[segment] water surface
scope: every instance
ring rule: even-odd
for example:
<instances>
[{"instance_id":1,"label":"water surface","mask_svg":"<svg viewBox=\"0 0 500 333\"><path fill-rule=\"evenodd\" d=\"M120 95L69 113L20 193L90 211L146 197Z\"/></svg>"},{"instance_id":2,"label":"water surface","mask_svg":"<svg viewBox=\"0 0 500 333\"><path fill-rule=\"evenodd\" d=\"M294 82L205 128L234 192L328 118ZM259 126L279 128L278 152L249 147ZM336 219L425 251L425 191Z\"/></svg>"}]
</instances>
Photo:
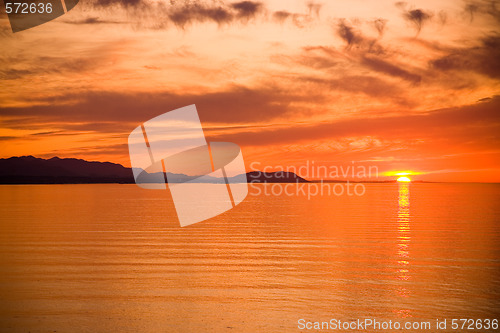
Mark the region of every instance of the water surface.
<instances>
[{"instance_id":1,"label":"water surface","mask_svg":"<svg viewBox=\"0 0 500 333\"><path fill-rule=\"evenodd\" d=\"M500 318L500 186L490 184L367 184L364 196L317 196L310 199L301 195L287 196L255 196L255 187L243 203L232 210L210 220L180 229L167 191L142 190L134 185L36 185L0 186L0 329L7 332L298 332L297 321L302 318L311 321L327 321L333 318L348 320L367 318L404 321L461 318Z\"/></svg>"}]
</instances>

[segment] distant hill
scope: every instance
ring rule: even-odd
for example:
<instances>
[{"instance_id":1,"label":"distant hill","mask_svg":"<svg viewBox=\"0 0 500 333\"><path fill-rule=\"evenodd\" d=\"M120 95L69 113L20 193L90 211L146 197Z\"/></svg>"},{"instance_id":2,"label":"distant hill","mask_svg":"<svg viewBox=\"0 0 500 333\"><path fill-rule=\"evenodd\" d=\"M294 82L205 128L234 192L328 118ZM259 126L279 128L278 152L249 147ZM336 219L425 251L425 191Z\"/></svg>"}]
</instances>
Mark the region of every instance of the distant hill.
<instances>
[{"instance_id":1,"label":"distant hill","mask_svg":"<svg viewBox=\"0 0 500 333\"><path fill-rule=\"evenodd\" d=\"M4 159L0 159L0 184L69 184L92 183L134 183L133 173L131 168L127 168L119 164L108 162L92 162L80 159L55 157L48 159L37 158L32 156L22 156L20 157L13 157ZM254 183L277 183L300 182L309 182L291 172L275 172L267 173L258 171L254 171L246 174L247 181ZM193 178L183 174L173 174L169 173L168 176L172 183L182 183ZM196 180L205 183L224 183L224 179L208 176L202 176ZM145 183L153 181L159 177L154 177L154 174L146 174L141 178ZM240 175L232 178L233 181L240 181L245 179L244 175Z\"/></svg>"},{"instance_id":2,"label":"distant hill","mask_svg":"<svg viewBox=\"0 0 500 333\"><path fill-rule=\"evenodd\" d=\"M80 159L68 158L63 159L56 157L49 159L38 158L31 156L23 156L4 159L0 159L0 183L5 184L30 184L65 183L133 183L134 181L131 168L126 168L119 164L108 162L91 162Z\"/></svg>"}]
</instances>

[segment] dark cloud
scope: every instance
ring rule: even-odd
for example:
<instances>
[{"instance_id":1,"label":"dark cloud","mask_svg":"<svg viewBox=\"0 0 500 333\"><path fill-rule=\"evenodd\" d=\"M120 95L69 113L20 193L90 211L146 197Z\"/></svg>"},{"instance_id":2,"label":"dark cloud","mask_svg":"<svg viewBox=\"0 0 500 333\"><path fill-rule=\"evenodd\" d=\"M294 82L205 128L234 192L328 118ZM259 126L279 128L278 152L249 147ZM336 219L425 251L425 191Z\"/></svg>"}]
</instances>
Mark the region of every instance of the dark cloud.
<instances>
[{"instance_id":1,"label":"dark cloud","mask_svg":"<svg viewBox=\"0 0 500 333\"><path fill-rule=\"evenodd\" d=\"M320 86L316 89L325 91L329 90L344 91L363 94L384 100L391 100L397 104L408 106L415 103L403 96L408 96L400 82L389 81L378 73L382 73L388 76L399 78L417 85L423 78L408 69L410 66L399 63L391 57L391 54L385 54L381 46L372 44L372 40L365 39L361 35L359 46L346 53L327 46L316 46L304 47L302 53L294 57L277 57L278 61L289 61L321 71L302 77L295 77L294 82L314 83ZM357 72L361 75L354 75L344 72L343 68L354 66L359 66ZM371 73L366 73L367 69L371 70Z\"/></svg>"},{"instance_id":2,"label":"dark cloud","mask_svg":"<svg viewBox=\"0 0 500 333\"><path fill-rule=\"evenodd\" d=\"M296 142L347 137L376 137L381 136L389 140L394 139L400 140L411 139L428 139L428 143L432 145L438 140L448 141L453 144L479 142L485 147L497 148L500 143L500 100L500 96L495 96L491 100L466 106L442 109L420 114L401 114L396 116L373 118L358 118L351 120L323 123L310 125L292 126L277 128L263 128L258 132L241 132L234 134L213 134L212 140L236 142L242 145L256 146L274 144L288 144Z\"/></svg>"},{"instance_id":3,"label":"dark cloud","mask_svg":"<svg viewBox=\"0 0 500 333\"><path fill-rule=\"evenodd\" d=\"M375 39L366 37L357 29L350 24L344 19L340 19L336 25L336 34L346 42L350 62L380 73L382 73L393 77L397 77L415 84L420 83L422 79L421 75L413 73L407 69L408 65L400 64L392 58L390 52L386 52L383 46ZM332 66L341 61L345 61L346 57L330 50L329 52L324 52L329 48L323 47L322 49L314 48L305 49L307 55L299 57L299 62L305 65L316 68L323 66ZM395 93L395 88L390 84L384 81L376 82L373 76L367 75L367 82L360 82L360 86L366 94L373 96L380 93L380 96L387 96L380 89L371 87L371 84L379 85L391 94ZM379 30L382 34L386 22L380 18L372 23L378 23ZM316 54L310 55L310 53L322 50L323 56L319 56ZM351 82L353 77L349 78L348 82Z\"/></svg>"},{"instance_id":4,"label":"dark cloud","mask_svg":"<svg viewBox=\"0 0 500 333\"><path fill-rule=\"evenodd\" d=\"M357 52L379 54L384 52L382 47L376 39L366 37L356 28L345 19L341 19L337 21L334 27L337 35L346 42L346 46L347 50L353 50Z\"/></svg>"},{"instance_id":5,"label":"dark cloud","mask_svg":"<svg viewBox=\"0 0 500 333\"><path fill-rule=\"evenodd\" d=\"M319 19L319 16L322 5L312 2L307 2L308 13L292 13L285 10L277 11L272 14L273 21L283 24L285 21L290 20L296 27L303 28L312 23L317 19Z\"/></svg>"},{"instance_id":6,"label":"dark cloud","mask_svg":"<svg viewBox=\"0 0 500 333\"><path fill-rule=\"evenodd\" d=\"M69 124L84 122L86 130L94 130L94 123L108 123L117 122L118 124L139 123L170 110L192 104L197 105L201 119L205 121L217 123L263 122L284 116L298 110L292 104L313 99L319 102L325 99L321 96L293 94L275 87L271 87L263 89L250 89L239 86L235 86L226 91L202 94L175 94L169 93L147 94L124 94L104 92L92 92L47 98L38 106L15 108L0 108L0 116L7 118L23 118L25 124L33 122L38 123L42 122L49 123L64 122Z\"/></svg>"},{"instance_id":7,"label":"dark cloud","mask_svg":"<svg viewBox=\"0 0 500 333\"><path fill-rule=\"evenodd\" d=\"M448 20L448 15L445 11L441 10L442 11L439 11L437 15L438 17L439 23L443 26L447 24Z\"/></svg>"},{"instance_id":8,"label":"dark cloud","mask_svg":"<svg viewBox=\"0 0 500 333\"><path fill-rule=\"evenodd\" d=\"M467 0L464 5L464 12L469 18L470 22L473 22L476 14L486 15L490 16L496 20L500 22L500 10L498 7L498 0Z\"/></svg>"},{"instance_id":9,"label":"dark cloud","mask_svg":"<svg viewBox=\"0 0 500 333\"><path fill-rule=\"evenodd\" d=\"M53 131L48 131L33 133L29 135L32 136L48 136L52 137L57 136L70 136L81 135L81 132L71 132L64 130L55 130Z\"/></svg>"},{"instance_id":10,"label":"dark cloud","mask_svg":"<svg viewBox=\"0 0 500 333\"><path fill-rule=\"evenodd\" d=\"M304 53L294 58L295 62L313 68L323 70L333 68L341 68L345 65L347 60L351 65L359 65L361 71L366 71L366 69L389 76L402 79L413 84L419 84L422 80L422 75L413 72L416 70L405 64L400 63L394 59L390 53L386 53L382 47L376 41L364 38L362 35L358 34L356 43L351 44L357 47L349 49L348 57L335 49L326 46L320 47L312 47L304 48ZM346 76L339 80L345 80L346 85L333 85L339 89L346 90L358 93L362 92L370 96L377 97L394 99L398 104L409 104L400 96L404 95L400 88L393 84L383 80L383 77L376 77L375 73L369 73L368 75L352 76ZM327 72L323 71L323 80L328 81L328 76L337 76L338 74L333 71Z\"/></svg>"},{"instance_id":11,"label":"dark cloud","mask_svg":"<svg viewBox=\"0 0 500 333\"><path fill-rule=\"evenodd\" d=\"M491 15L494 18L498 21L500 21L500 10L498 7L498 1L496 0L490 0L489 2L489 6L485 9L487 14Z\"/></svg>"},{"instance_id":12,"label":"dark cloud","mask_svg":"<svg viewBox=\"0 0 500 333\"><path fill-rule=\"evenodd\" d=\"M403 13L403 17L408 21L413 24L417 32L417 34L419 34L423 26L432 18L433 14L430 12L425 11L421 9L410 9L412 10L408 10Z\"/></svg>"},{"instance_id":13,"label":"dark cloud","mask_svg":"<svg viewBox=\"0 0 500 333\"><path fill-rule=\"evenodd\" d=\"M74 158L76 155L77 157L92 161L97 159L107 161L109 161L111 155L117 158L122 159L128 156L128 144L126 143L121 144L105 145L96 145L91 143L86 146L74 148L64 149L59 149L55 151L43 154L37 154L37 157L46 158L51 158L56 156L62 158ZM124 142L126 142L126 135L124 138Z\"/></svg>"},{"instance_id":14,"label":"dark cloud","mask_svg":"<svg viewBox=\"0 0 500 333\"><path fill-rule=\"evenodd\" d=\"M65 130L78 132L80 131L102 133L126 133L130 128L129 122L109 121L98 121L100 122L92 121L82 121L80 122L70 123L63 124ZM54 123L53 126L56 127L60 127L62 123Z\"/></svg>"},{"instance_id":15,"label":"dark cloud","mask_svg":"<svg viewBox=\"0 0 500 333\"><path fill-rule=\"evenodd\" d=\"M263 2L247 0L229 3L221 1L198 0L188 1L173 1L169 4L165 2L151 2L144 0L93 0L88 4L99 10L106 8L113 10L121 8L129 12L129 17L144 18L133 22L142 27L157 29L165 29L172 24L183 29L192 24L212 22L221 25L236 23L247 23L251 20L259 18L266 19L268 11ZM304 13L293 13L286 10L280 10L272 13L272 21L282 24L289 19L296 27L302 28L312 23L319 18L322 4L309 1ZM91 17L83 21L73 23L88 24L107 23Z\"/></svg>"},{"instance_id":16,"label":"dark cloud","mask_svg":"<svg viewBox=\"0 0 500 333\"><path fill-rule=\"evenodd\" d=\"M17 140L21 139L28 140L32 140L34 139L30 137L41 137L46 136L50 137L63 136L72 136L81 135L82 133L78 131L74 132L72 132L65 130L55 130L51 131L46 131L34 133L22 136L0 136L0 141L12 140L16 139ZM18 128L26 129L26 126L21 126ZM45 124L41 127L46 128L47 124ZM29 127L32 131L34 128ZM15 125L14 127L10 127L12 128L16 128Z\"/></svg>"},{"instance_id":17,"label":"dark cloud","mask_svg":"<svg viewBox=\"0 0 500 333\"><path fill-rule=\"evenodd\" d=\"M234 16L230 9L219 6L217 7L208 6L197 3L189 4L182 7L175 7L168 12L168 16L171 22L180 27L184 27L195 22L204 22L211 21L220 24L231 22L234 18Z\"/></svg>"},{"instance_id":18,"label":"dark cloud","mask_svg":"<svg viewBox=\"0 0 500 333\"><path fill-rule=\"evenodd\" d=\"M287 17L288 18L292 15L290 12L284 11L277 11L273 13L273 19L279 23L282 24L286 21Z\"/></svg>"},{"instance_id":19,"label":"dark cloud","mask_svg":"<svg viewBox=\"0 0 500 333\"><path fill-rule=\"evenodd\" d=\"M474 14L479 10L479 6L478 3L474 2L466 2L465 6L464 7L464 11L468 14L470 18L470 22L472 22L474 18Z\"/></svg>"},{"instance_id":20,"label":"dark cloud","mask_svg":"<svg viewBox=\"0 0 500 333\"><path fill-rule=\"evenodd\" d=\"M314 55L304 55L299 57L296 61L305 66L313 68L322 70L332 68L337 66L341 63L339 61L331 58L322 56Z\"/></svg>"},{"instance_id":21,"label":"dark cloud","mask_svg":"<svg viewBox=\"0 0 500 333\"><path fill-rule=\"evenodd\" d=\"M64 23L71 24L80 25L84 25L103 24L119 24L124 22L113 21L109 20L103 20L98 17L89 17L84 19L71 21L64 21Z\"/></svg>"},{"instance_id":22,"label":"dark cloud","mask_svg":"<svg viewBox=\"0 0 500 333\"><path fill-rule=\"evenodd\" d=\"M396 2L394 5L403 11L402 16L415 27L418 35L425 24L433 17L433 13L426 11L422 9L408 8L408 2Z\"/></svg>"},{"instance_id":23,"label":"dark cloud","mask_svg":"<svg viewBox=\"0 0 500 333\"><path fill-rule=\"evenodd\" d=\"M381 78L369 75L350 75L337 78L326 78L308 77L300 78L301 81L312 83L319 85L321 90L326 91L328 89L334 91L341 91L359 94L362 94L382 100L390 100L393 102L402 106L410 106L412 103L405 98L403 89L399 85L388 82Z\"/></svg>"},{"instance_id":24,"label":"dark cloud","mask_svg":"<svg viewBox=\"0 0 500 333\"><path fill-rule=\"evenodd\" d=\"M240 86L236 86L224 91L208 93L147 93L125 94L106 92L91 92L49 97L38 101L39 105L27 107L5 107L0 109L3 127L11 128L19 126L33 129L36 124L44 124L38 128L62 129L72 131L118 132L170 110L192 104L197 104L201 120L205 122L226 124L245 123L264 123L314 112L314 107L304 107L304 103L325 103L329 95L329 91L347 92L367 95L381 100L387 99L403 106L409 106L402 88L377 77L364 75L358 76L350 76L323 79L311 77L294 77L293 81L309 90L283 90L271 84L264 88L252 89Z\"/></svg>"},{"instance_id":25,"label":"dark cloud","mask_svg":"<svg viewBox=\"0 0 500 333\"><path fill-rule=\"evenodd\" d=\"M385 31L388 20L380 18L376 19L371 22L373 26L377 31L379 35L379 37L383 36L383 35Z\"/></svg>"},{"instance_id":26,"label":"dark cloud","mask_svg":"<svg viewBox=\"0 0 500 333\"><path fill-rule=\"evenodd\" d=\"M249 19L254 18L257 14L263 10L263 4L259 2L247 1L242 1L240 2L233 3L232 2L231 7L237 11L236 17L245 19Z\"/></svg>"},{"instance_id":27,"label":"dark cloud","mask_svg":"<svg viewBox=\"0 0 500 333\"><path fill-rule=\"evenodd\" d=\"M398 66L393 62L387 61L371 56L364 56L361 61L363 65L368 67L373 70L392 76L398 77L411 82L415 83L419 83L422 79L421 75L414 74Z\"/></svg>"},{"instance_id":28,"label":"dark cloud","mask_svg":"<svg viewBox=\"0 0 500 333\"><path fill-rule=\"evenodd\" d=\"M274 57L280 61L284 59L286 61L290 61L294 63L298 63L304 66L316 69L324 70L338 66L342 64L343 57L342 53L339 52L332 48L325 46L316 46L312 47L304 47L302 52L299 56L293 57L283 57L285 56L278 57ZM322 72L326 74L326 72Z\"/></svg>"},{"instance_id":29,"label":"dark cloud","mask_svg":"<svg viewBox=\"0 0 500 333\"><path fill-rule=\"evenodd\" d=\"M187 3L181 6L173 6L167 9L167 13L168 17L175 25L183 28L187 25L197 22L202 23L211 21L220 25L230 23L234 21L246 22L251 19L255 18L258 14L264 11L264 6L261 2L247 1L242 1L240 2L236 2L229 5L222 4L206 3L199 2Z\"/></svg>"},{"instance_id":30,"label":"dark cloud","mask_svg":"<svg viewBox=\"0 0 500 333\"><path fill-rule=\"evenodd\" d=\"M299 28L303 28L313 22L313 20L311 16L307 14L293 14L292 17L292 21L295 26Z\"/></svg>"},{"instance_id":31,"label":"dark cloud","mask_svg":"<svg viewBox=\"0 0 500 333\"><path fill-rule=\"evenodd\" d=\"M318 18L319 18L321 9L323 5L321 4L310 1L307 4L307 6L309 11L309 15L313 15L313 14Z\"/></svg>"},{"instance_id":32,"label":"dark cloud","mask_svg":"<svg viewBox=\"0 0 500 333\"><path fill-rule=\"evenodd\" d=\"M359 33L355 31L355 30L351 25L347 24L346 19L342 19L338 22L337 26L337 30L336 31L339 37L340 37L346 42L348 47L358 43L363 40L363 39Z\"/></svg>"},{"instance_id":33,"label":"dark cloud","mask_svg":"<svg viewBox=\"0 0 500 333\"><path fill-rule=\"evenodd\" d=\"M21 78L27 76L32 75L37 72L37 70L31 69L25 69L7 68L4 68L0 69L0 80L12 80ZM39 68L39 70L47 70L44 68Z\"/></svg>"},{"instance_id":34,"label":"dark cloud","mask_svg":"<svg viewBox=\"0 0 500 333\"><path fill-rule=\"evenodd\" d=\"M245 23L254 18L265 11L265 7L261 2L251 1L243 1L231 3L227 3L215 1L194 1L172 2L169 4L165 2L158 2L156 3L143 0L94 0L93 6L99 9L111 7L115 9L120 7L130 12L130 14L136 17L147 17L147 21L140 24L157 29L161 29L166 28L170 22L178 27L184 28L194 23L200 23L213 22L219 25L232 23L237 21Z\"/></svg>"},{"instance_id":35,"label":"dark cloud","mask_svg":"<svg viewBox=\"0 0 500 333\"><path fill-rule=\"evenodd\" d=\"M304 47L302 54L292 57L277 57L276 60L287 66L301 65L318 70L303 76L294 75L292 79L294 83L310 87L315 91L321 91L327 96L332 92L345 92L357 94L363 94L376 99L390 101L401 106L415 106L415 102L409 98L405 90L408 86L394 80L388 80L387 76L401 79L415 85L420 83L422 79L420 75L407 70L405 66L394 61L389 57L385 59L376 55L360 52L347 57L342 53L326 46ZM359 65L358 75L348 74L342 69Z\"/></svg>"},{"instance_id":36,"label":"dark cloud","mask_svg":"<svg viewBox=\"0 0 500 333\"><path fill-rule=\"evenodd\" d=\"M73 58L61 57L48 57L44 56L34 58L32 62L33 65L29 68L15 68L16 66L8 68L0 68L0 79L5 80L12 80L22 78L28 76L52 74L64 74L79 72L83 72L99 66L100 62L93 57L85 58L77 57Z\"/></svg>"},{"instance_id":37,"label":"dark cloud","mask_svg":"<svg viewBox=\"0 0 500 333\"><path fill-rule=\"evenodd\" d=\"M445 56L431 62L431 67L443 71L473 71L490 77L496 79L500 78L500 35L491 35L482 39L479 46L468 48L453 49Z\"/></svg>"},{"instance_id":38,"label":"dark cloud","mask_svg":"<svg viewBox=\"0 0 500 333\"><path fill-rule=\"evenodd\" d=\"M408 3L403 1L399 1L395 3L395 6L400 9L404 9L402 10L406 9L406 8L408 4Z\"/></svg>"},{"instance_id":39,"label":"dark cloud","mask_svg":"<svg viewBox=\"0 0 500 333\"><path fill-rule=\"evenodd\" d=\"M94 0L94 5L100 7L120 6L125 7L135 7L143 3L143 0Z\"/></svg>"}]
</instances>

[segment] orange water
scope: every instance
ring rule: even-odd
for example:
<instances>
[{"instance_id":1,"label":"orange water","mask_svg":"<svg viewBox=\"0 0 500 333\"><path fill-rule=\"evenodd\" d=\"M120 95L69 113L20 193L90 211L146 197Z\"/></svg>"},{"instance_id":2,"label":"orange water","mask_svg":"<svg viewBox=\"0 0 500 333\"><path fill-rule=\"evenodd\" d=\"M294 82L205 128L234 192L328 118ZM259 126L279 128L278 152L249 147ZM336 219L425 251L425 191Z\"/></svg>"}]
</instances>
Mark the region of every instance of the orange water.
<instances>
[{"instance_id":1,"label":"orange water","mask_svg":"<svg viewBox=\"0 0 500 333\"><path fill-rule=\"evenodd\" d=\"M319 321L371 318L400 321L463 318L500 318L500 186L490 184L367 184L364 196L316 196L308 200L303 195L285 196L257 196L254 187L246 200L234 209L210 220L184 228L178 227L173 206L166 192L140 189L134 185L58 185L0 186L0 329L6 332L297 332L298 320Z\"/></svg>"}]
</instances>

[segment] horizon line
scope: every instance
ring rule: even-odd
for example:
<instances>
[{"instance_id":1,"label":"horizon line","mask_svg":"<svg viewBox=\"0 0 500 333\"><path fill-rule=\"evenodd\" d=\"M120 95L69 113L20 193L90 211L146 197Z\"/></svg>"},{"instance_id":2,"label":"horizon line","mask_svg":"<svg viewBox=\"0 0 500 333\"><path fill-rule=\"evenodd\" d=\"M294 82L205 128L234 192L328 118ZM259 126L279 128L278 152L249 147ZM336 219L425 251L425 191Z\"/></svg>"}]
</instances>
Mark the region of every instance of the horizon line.
<instances>
[{"instance_id":1,"label":"horizon line","mask_svg":"<svg viewBox=\"0 0 500 333\"><path fill-rule=\"evenodd\" d=\"M353 183L397 183L397 179L375 180L358 180L329 178L327 179L316 179L318 178L309 179L302 177L294 172L281 170L268 172L260 170L245 171L245 176L252 172L267 173L269 174L281 172L290 173L305 180L307 183L318 183L322 182L327 183L344 183L348 182ZM128 167L116 162L106 161L93 161L75 157L60 157L56 155L49 157L37 157L33 155L22 155L20 156L0 157L0 160L5 160L13 158L18 158L29 157L37 159L46 160L54 159L54 158L62 160L78 160L90 163L109 163L117 165L127 169L133 169L132 167ZM500 184L500 181L485 182L483 181L439 181L417 180L412 180L408 183L444 183L451 184L455 183L460 184ZM51 184L32 183L34 184L29 183L9 184L1 183L0 185L49 185ZM122 183L89 183L92 184L124 184ZM87 183L60 183L63 184L89 184ZM280 182L283 183L296 183L294 182ZM281 183L279 182L268 182L271 183ZM180 175L188 176L189 175L181 174ZM388 175L383 177L389 177ZM265 183L264 181L259 183ZM244 175L242 174L237 176Z\"/></svg>"}]
</instances>

